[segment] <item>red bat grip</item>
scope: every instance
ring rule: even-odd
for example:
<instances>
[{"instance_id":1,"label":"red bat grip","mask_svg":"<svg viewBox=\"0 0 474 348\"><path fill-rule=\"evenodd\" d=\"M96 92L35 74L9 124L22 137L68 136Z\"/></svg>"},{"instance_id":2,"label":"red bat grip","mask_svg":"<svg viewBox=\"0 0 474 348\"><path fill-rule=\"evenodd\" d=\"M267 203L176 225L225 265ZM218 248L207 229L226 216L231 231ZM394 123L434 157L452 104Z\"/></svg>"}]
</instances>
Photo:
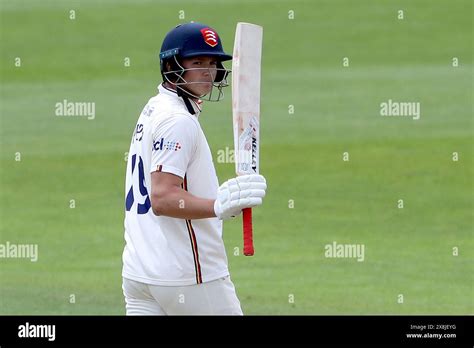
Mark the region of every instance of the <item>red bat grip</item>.
<instances>
[{"instance_id":1,"label":"red bat grip","mask_svg":"<svg viewBox=\"0 0 474 348\"><path fill-rule=\"evenodd\" d=\"M252 216L252 212L251 208L247 208L243 209L243 227L244 249L244 255L246 256L250 256L254 255L253 237Z\"/></svg>"}]
</instances>

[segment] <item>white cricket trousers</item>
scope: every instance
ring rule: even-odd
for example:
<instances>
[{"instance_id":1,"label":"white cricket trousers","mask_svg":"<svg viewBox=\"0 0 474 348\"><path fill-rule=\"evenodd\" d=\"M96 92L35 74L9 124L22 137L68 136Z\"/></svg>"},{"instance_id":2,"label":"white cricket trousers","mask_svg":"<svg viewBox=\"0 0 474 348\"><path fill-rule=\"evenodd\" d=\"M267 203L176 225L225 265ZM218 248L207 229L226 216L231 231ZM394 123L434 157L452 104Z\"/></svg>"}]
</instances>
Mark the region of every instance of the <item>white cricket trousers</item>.
<instances>
[{"instance_id":1,"label":"white cricket trousers","mask_svg":"<svg viewBox=\"0 0 474 348\"><path fill-rule=\"evenodd\" d=\"M187 286L160 286L147 284L124 278L122 286L126 304L126 315L243 315L235 290L234 286L229 276L215 280L199 284Z\"/></svg>"}]
</instances>

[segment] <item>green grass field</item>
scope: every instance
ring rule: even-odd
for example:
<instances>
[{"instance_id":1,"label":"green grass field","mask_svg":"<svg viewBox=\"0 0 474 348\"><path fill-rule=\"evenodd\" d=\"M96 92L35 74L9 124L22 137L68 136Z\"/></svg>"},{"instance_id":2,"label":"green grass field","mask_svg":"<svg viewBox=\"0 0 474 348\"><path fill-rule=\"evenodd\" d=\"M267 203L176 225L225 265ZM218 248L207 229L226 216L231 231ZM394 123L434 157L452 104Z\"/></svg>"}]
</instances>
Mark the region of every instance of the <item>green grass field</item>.
<instances>
[{"instance_id":1,"label":"green grass field","mask_svg":"<svg viewBox=\"0 0 474 348\"><path fill-rule=\"evenodd\" d=\"M164 34L177 23L195 20L216 28L227 52L232 52L234 29L238 20L264 25L261 138L261 171L269 183L264 205L254 211L256 255L251 258L233 254L242 247L241 218L225 222L224 235L232 277L245 314L473 314L473 258L473 111L472 0L250 1L118 1L0 0L1 8L1 125L0 243L38 244L39 260L0 258L0 314L125 314L121 283L124 204L125 156L137 117L161 80L157 56ZM200 120L211 147L220 182L234 176L233 163L217 163L217 151L233 147L230 88L223 103L207 104ZM421 103L421 118L380 116L380 103L390 100ZM55 116L55 103L64 101L96 103L96 118ZM325 245L333 242L365 245L365 260L325 257ZM343 67L343 57L349 58L349 67ZM343 152L349 152L349 161L343 161ZM125 56L130 58L130 67L124 66ZM459 160L453 162L453 152L458 152ZM70 19L70 10L75 10L75 19ZM183 10L186 19L178 19ZM397 207L402 198L403 210Z\"/></svg>"}]
</instances>

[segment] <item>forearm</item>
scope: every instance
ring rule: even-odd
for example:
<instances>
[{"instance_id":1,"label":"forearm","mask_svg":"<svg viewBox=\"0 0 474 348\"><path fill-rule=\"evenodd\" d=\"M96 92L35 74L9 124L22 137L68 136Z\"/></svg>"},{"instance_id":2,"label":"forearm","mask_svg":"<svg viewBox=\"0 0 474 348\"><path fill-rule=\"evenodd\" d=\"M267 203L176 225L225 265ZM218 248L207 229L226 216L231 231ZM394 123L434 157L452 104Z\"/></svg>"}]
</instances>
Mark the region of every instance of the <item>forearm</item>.
<instances>
[{"instance_id":1,"label":"forearm","mask_svg":"<svg viewBox=\"0 0 474 348\"><path fill-rule=\"evenodd\" d=\"M216 216L214 210L214 200L201 198L195 196L179 187L176 187L161 194L158 192L152 196L152 208L155 215L161 216L165 216L184 219L196 219L211 218Z\"/></svg>"}]
</instances>

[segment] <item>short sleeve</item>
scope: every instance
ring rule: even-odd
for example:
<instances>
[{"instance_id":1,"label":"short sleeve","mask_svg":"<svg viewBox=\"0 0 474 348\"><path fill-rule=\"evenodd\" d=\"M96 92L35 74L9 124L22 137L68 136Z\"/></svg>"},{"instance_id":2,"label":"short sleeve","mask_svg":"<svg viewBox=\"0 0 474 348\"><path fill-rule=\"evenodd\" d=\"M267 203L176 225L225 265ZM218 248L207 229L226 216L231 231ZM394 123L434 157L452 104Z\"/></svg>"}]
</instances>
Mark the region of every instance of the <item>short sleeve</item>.
<instances>
[{"instance_id":1,"label":"short sleeve","mask_svg":"<svg viewBox=\"0 0 474 348\"><path fill-rule=\"evenodd\" d=\"M152 136L153 140L150 172L160 171L174 174L183 178L196 150L198 135L198 128L194 121L189 116L183 115L176 115L163 120L157 120L152 125Z\"/></svg>"}]
</instances>

